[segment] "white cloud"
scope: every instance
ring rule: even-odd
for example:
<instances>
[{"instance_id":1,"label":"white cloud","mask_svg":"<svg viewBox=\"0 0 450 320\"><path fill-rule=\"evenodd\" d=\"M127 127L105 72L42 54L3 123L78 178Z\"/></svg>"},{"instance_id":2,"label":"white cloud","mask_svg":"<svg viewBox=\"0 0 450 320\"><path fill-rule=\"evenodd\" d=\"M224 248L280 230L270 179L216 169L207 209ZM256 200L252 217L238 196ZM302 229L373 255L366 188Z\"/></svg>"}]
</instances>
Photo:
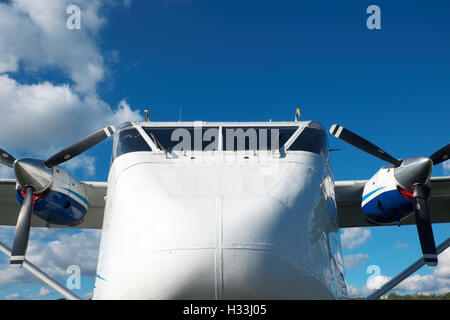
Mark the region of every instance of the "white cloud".
<instances>
[{"instance_id":1,"label":"white cloud","mask_svg":"<svg viewBox=\"0 0 450 320\"><path fill-rule=\"evenodd\" d=\"M397 241L397 242L394 247L398 249L407 248L409 247L409 244L405 242L406 243L400 242L402 241Z\"/></svg>"},{"instance_id":2,"label":"white cloud","mask_svg":"<svg viewBox=\"0 0 450 320\"><path fill-rule=\"evenodd\" d=\"M53 292L46 287L41 287L41 288L38 293L37 296L37 298L42 298L47 296Z\"/></svg>"},{"instance_id":3,"label":"white cloud","mask_svg":"<svg viewBox=\"0 0 450 320\"><path fill-rule=\"evenodd\" d=\"M440 278L441 279L450 279L450 250L446 249L445 251L441 253L438 257L438 264L434 270L434 274L435 276Z\"/></svg>"},{"instance_id":4,"label":"white cloud","mask_svg":"<svg viewBox=\"0 0 450 320\"><path fill-rule=\"evenodd\" d=\"M65 163L64 162L63 166L72 173L79 169L82 173L81 177L82 179L86 179L94 176L96 171L95 166L95 158L91 156L85 155L81 155L77 157L76 157Z\"/></svg>"},{"instance_id":5,"label":"white cloud","mask_svg":"<svg viewBox=\"0 0 450 320\"><path fill-rule=\"evenodd\" d=\"M11 179L15 178L13 169L6 166L0 164L0 179Z\"/></svg>"},{"instance_id":6,"label":"white cloud","mask_svg":"<svg viewBox=\"0 0 450 320\"><path fill-rule=\"evenodd\" d=\"M443 167L444 175L450 175L450 161L445 161L447 162L443 162Z\"/></svg>"},{"instance_id":7,"label":"white cloud","mask_svg":"<svg viewBox=\"0 0 450 320\"><path fill-rule=\"evenodd\" d=\"M82 26L80 30L71 30L66 27L66 21L69 16L66 12L66 8L74 1L50 0L14 0L7 4L0 4L0 33L0 72L17 72L20 66L20 62L24 64L26 69L32 71L46 70L44 68L57 68L62 71L73 81L78 92L95 92L96 84L103 79L105 72L103 57L95 41L100 28L107 22L100 14L100 10L103 5L101 1L82 0L76 1L81 10L81 18Z\"/></svg>"},{"instance_id":8,"label":"white cloud","mask_svg":"<svg viewBox=\"0 0 450 320\"><path fill-rule=\"evenodd\" d=\"M377 276L376 276L369 279L368 283L364 286L360 288L350 285L347 286L347 292L349 297L366 297L373 293L374 291L378 289L390 279L389 277L381 275ZM383 297L386 296L385 294Z\"/></svg>"},{"instance_id":9,"label":"white cloud","mask_svg":"<svg viewBox=\"0 0 450 320\"><path fill-rule=\"evenodd\" d=\"M369 277L366 284L366 287L371 290L375 290L379 289L390 280L392 278L384 275L379 275L377 276Z\"/></svg>"},{"instance_id":10,"label":"white cloud","mask_svg":"<svg viewBox=\"0 0 450 320\"><path fill-rule=\"evenodd\" d=\"M354 269L358 267L362 262L370 258L369 257L369 256L365 254L356 254L354 255L348 255L344 256L344 264L345 268L350 269Z\"/></svg>"},{"instance_id":11,"label":"white cloud","mask_svg":"<svg viewBox=\"0 0 450 320\"><path fill-rule=\"evenodd\" d=\"M12 243L14 232L14 228L16 227L10 226L1 226L0 229L1 230L0 235L0 242L2 242L6 244Z\"/></svg>"},{"instance_id":12,"label":"white cloud","mask_svg":"<svg viewBox=\"0 0 450 320\"><path fill-rule=\"evenodd\" d=\"M389 292L387 294L394 292L398 294L404 294L415 293L427 295L434 294L444 294L450 291L450 250L446 250L438 256L438 266L436 266L431 274L421 275L416 273L403 281ZM391 277L384 275L379 275L374 277L370 277L366 286L359 288L349 285L347 289L349 296L356 297L367 296L391 279Z\"/></svg>"},{"instance_id":13,"label":"white cloud","mask_svg":"<svg viewBox=\"0 0 450 320\"><path fill-rule=\"evenodd\" d=\"M446 250L438 256L438 265L434 268L432 273L428 275L422 275L416 274L410 277L403 282L398 286L397 290L402 291L408 291L419 292L423 294L440 294L450 292L450 250Z\"/></svg>"},{"instance_id":14,"label":"white cloud","mask_svg":"<svg viewBox=\"0 0 450 320\"><path fill-rule=\"evenodd\" d=\"M6 299L9 300L17 300L21 298L20 294L18 293L13 293L9 295L6 295Z\"/></svg>"},{"instance_id":15,"label":"white cloud","mask_svg":"<svg viewBox=\"0 0 450 320\"><path fill-rule=\"evenodd\" d=\"M371 290L367 289L367 287L359 288L351 285L347 285L347 291L348 297L364 297L370 294Z\"/></svg>"},{"instance_id":16,"label":"white cloud","mask_svg":"<svg viewBox=\"0 0 450 320\"><path fill-rule=\"evenodd\" d=\"M15 150L25 150L49 157L48 149L56 146L64 147L97 130L110 124L116 125L129 120L141 120L142 118L136 111L132 111L130 107L125 101L121 101L116 110L112 110L110 106L94 95L84 96L77 95L68 85L56 85L46 82L31 85L18 83L7 75L0 75L0 110L3 124L0 128L0 143L1 147L11 153Z\"/></svg>"},{"instance_id":17,"label":"white cloud","mask_svg":"<svg viewBox=\"0 0 450 320\"><path fill-rule=\"evenodd\" d=\"M372 276L368 278L366 285L360 288L351 285L347 285L347 292L349 297L367 297L378 289L383 285L388 282L391 278L387 276L383 275L380 275L376 276Z\"/></svg>"},{"instance_id":18,"label":"white cloud","mask_svg":"<svg viewBox=\"0 0 450 320\"><path fill-rule=\"evenodd\" d=\"M371 232L369 229L359 228L347 228L342 231L341 236L342 247L345 248L350 249L354 249L365 243L365 242L371 238Z\"/></svg>"},{"instance_id":19,"label":"white cloud","mask_svg":"<svg viewBox=\"0 0 450 320\"><path fill-rule=\"evenodd\" d=\"M81 276L95 277L101 231L95 230L72 231L68 234L67 230L61 229L31 228L29 247L25 258L64 285L69 274L65 272L69 266L76 265L80 267L81 272ZM22 268L20 269L10 268L8 263L4 263L0 265L0 288L12 284L42 284L42 282L30 275L27 271ZM2 227L1 232L5 234L0 241L10 245L12 243L14 227ZM43 290L40 294L46 293Z\"/></svg>"},{"instance_id":20,"label":"white cloud","mask_svg":"<svg viewBox=\"0 0 450 320\"><path fill-rule=\"evenodd\" d=\"M105 6L114 5L114 1L78 0L74 3L70 0L13 0L6 3L0 3L0 112L2 123L0 127L0 147L15 156L38 156L44 158L101 128L111 124L116 126L125 121L142 121L142 116L123 99L114 107L103 101L98 95L97 87L110 73L107 62L119 62L118 51L103 52L99 45L99 31L108 22L102 14ZM65 281L67 266L78 265L83 276L95 276L100 235L99 230L86 230L81 232L67 231L63 229L38 229L31 230L27 259L61 282ZM13 269L6 263L0 265L0 288L13 284L42 284L23 269ZM82 170L89 176L95 175L95 158L87 155L81 155L65 164L69 169ZM81 30L69 30L66 26L66 9L71 3L81 7ZM0 229L0 240L11 245L14 228L4 228ZM0 178L14 178L12 169L0 165ZM20 294L8 292L0 294L11 299L22 298ZM42 288L36 296L46 296L48 289ZM46 80L42 80L50 72L59 76ZM123 5L131 4L131 1L124 1ZM16 77L20 73L21 81Z\"/></svg>"},{"instance_id":21,"label":"white cloud","mask_svg":"<svg viewBox=\"0 0 450 320\"><path fill-rule=\"evenodd\" d=\"M127 100L121 100L118 105L117 108L114 113L112 113L109 119L109 122L116 125L120 124L126 121L142 121L143 117L137 112L132 110L130 106L126 101Z\"/></svg>"},{"instance_id":22,"label":"white cloud","mask_svg":"<svg viewBox=\"0 0 450 320\"><path fill-rule=\"evenodd\" d=\"M60 232L55 239L39 241L30 241L29 247L27 253L27 259L47 272L51 275L56 276L63 277L67 276L66 271L70 265L76 265L80 267L82 276L95 276L100 238L101 231L97 230L84 230L81 232L73 234L68 234L64 232ZM45 228L38 232L45 233Z\"/></svg>"},{"instance_id":23,"label":"white cloud","mask_svg":"<svg viewBox=\"0 0 450 320\"><path fill-rule=\"evenodd\" d=\"M101 14L103 7L112 4L112 1L80 0L75 3L81 8L81 30L69 30L66 26L67 13L66 8L73 1L65 0L14 0L8 3L0 3L0 113L2 117L2 125L0 129L0 146L11 153L25 150L35 155L50 156L49 150L58 150L97 130L110 124L115 125L131 120L142 120L142 116L132 109L125 101L121 101L115 109L100 99L96 90L98 83L104 79L108 71L103 54L97 44L99 31L107 21ZM49 71L58 71L62 78L58 84L39 80L39 73ZM19 82L13 77L17 71L24 71L27 76L28 82Z\"/></svg>"}]
</instances>

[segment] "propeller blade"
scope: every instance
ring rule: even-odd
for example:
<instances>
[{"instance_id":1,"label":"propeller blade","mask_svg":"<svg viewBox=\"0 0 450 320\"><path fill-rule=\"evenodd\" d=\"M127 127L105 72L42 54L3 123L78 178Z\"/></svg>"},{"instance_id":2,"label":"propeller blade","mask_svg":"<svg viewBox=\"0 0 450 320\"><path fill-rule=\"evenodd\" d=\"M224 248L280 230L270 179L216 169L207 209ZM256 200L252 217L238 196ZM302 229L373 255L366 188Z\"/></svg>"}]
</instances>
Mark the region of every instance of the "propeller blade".
<instances>
[{"instance_id":1,"label":"propeller blade","mask_svg":"<svg viewBox=\"0 0 450 320\"><path fill-rule=\"evenodd\" d=\"M431 222L429 214L428 204L425 198L425 186L421 184L415 184L413 187L413 202L415 217L416 224L420 241L421 246L424 260L426 264L430 266L436 266L438 261L437 258L437 254Z\"/></svg>"},{"instance_id":2,"label":"propeller blade","mask_svg":"<svg viewBox=\"0 0 450 320\"><path fill-rule=\"evenodd\" d=\"M434 153L430 157L433 162L433 165L436 165L449 159L450 157L450 144L447 145Z\"/></svg>"},{"instance_id":3,"label":"propeller blade","mask_svg":"<svg viewBox=\"0 0 450 320\"><path fill-rule=\"evenodd\" d=\"M365 139L354 133L337 124L333 124L330 129L330 133L334 136L352 145L357 148L392 164L397 167L403 162L394 158L378 147Z\"/></svg>"},{"instance_id":4,"label":"propeller blade","mask_svg":"<svg viewBox=\"0 0 450 320\"><path fill-rule=\"evenodd\" d=\"M43 162L49 168L62 163L68 160L73 158L94 146L110 136L115 132L115 128L112 126L108 126L86 137L72 145L62 150Z\"/></svg>"},{"instance_id":5,"label":"propeller blade","mask_svg":"<svg viewBox=\"0 0 450 320\"><path fill-rule=\"evenodd\" d=\"M21 209L19 215L16 227L14 238L13 247L11 252L10 265L16 267L22 267L25 256L28 244L30 230L31 224L31 219L33 211L33 207L34 203L33 198L33 187L25 187L25 195Z\"/></svg>"},{"instance_id":6,"label":"propeller blade","mask_svg":"<svg viewBox=\"0 0 450 320\"><path fill-rule=\"evenodd\" d=\"M1 163L12 168L15 160L16 160L15 158L8 153L2 149L0 149L0 163Z\"/></svg>"}]
</instances>

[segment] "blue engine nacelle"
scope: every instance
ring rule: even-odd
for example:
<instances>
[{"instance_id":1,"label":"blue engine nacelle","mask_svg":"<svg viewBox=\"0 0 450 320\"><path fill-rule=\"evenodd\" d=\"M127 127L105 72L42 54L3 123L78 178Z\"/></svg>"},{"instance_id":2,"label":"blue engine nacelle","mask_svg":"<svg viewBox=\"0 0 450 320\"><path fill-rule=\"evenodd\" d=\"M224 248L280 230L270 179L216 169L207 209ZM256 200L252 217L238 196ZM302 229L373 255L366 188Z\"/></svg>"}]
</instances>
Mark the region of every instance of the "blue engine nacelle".
<instances>
[{"instance_id":1,"label":"blue engine nacelle","mask_svg":"<svg viewBox=\"0 0 450 320\"><path fill-rule=\"evenodd\" d=\"M71 226L76 225L82 222L83 218L87 212L89 204L87 200L83 186L63 168L56 165L53 169L53 182L48 189L38 194L33 195L34 202L33 213L43 219L49 224L64 225ZM16 191L16 196L21 205L24 199L24 192L18 184Z\"/></svg>"},{"instance_id":2,"label":"blue engine nacelle","mask_svg":"<svg viewBox=\"0 0 450 320\"><path fill-rule=\"evenodd\" d=\"M394 175L394 169L392 165L387 165L379 170L365 185L362 197L362 211L367 221L376 224L391 224L398 223L413 213L413 203L412 199L413 195L411 190L407 190L401 187ZM429 187L426 197L431 193Z\"/></svg>"}]
</instances>

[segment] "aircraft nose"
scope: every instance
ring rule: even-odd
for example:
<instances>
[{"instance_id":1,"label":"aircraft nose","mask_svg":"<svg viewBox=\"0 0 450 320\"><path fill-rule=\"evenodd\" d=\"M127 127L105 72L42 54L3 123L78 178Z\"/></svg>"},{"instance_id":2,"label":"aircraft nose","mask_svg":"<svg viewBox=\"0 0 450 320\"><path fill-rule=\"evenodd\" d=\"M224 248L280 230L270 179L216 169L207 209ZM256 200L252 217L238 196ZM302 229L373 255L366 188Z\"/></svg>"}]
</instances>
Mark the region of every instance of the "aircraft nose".
<instances>
[{"instance_id":1,"label":"aircraft nose","mask_svg":"<svg viewBox=\"0 0 450 320\"><path fill-rule=\"evenodd\" d=\"M412 157L404 159L401 166L394 168L394 175L398 182L406 189L411 190L414 184L418 183L423 184L427 184L431 175L432 171L433 163L431 159L427 157Z\"/></svg>"},{"instance_id":2,"label":"aircraft nose","mask_svg":"<svg viewBox=\"0 0 450 320\"><path fill-rule=\"evenodd\" d=\"M281 166L283 175L266 176L261 174L259 166L189 166L187 171L185 166L161 166L157 176L154 165L131 166L116 180L114 188L114 200L105 215L94 299L321 299L330 299L345 291L344 287L335 285L342 282L342 271L335 219L338 217L331 212L333 203L326 200L322 191L324 181L317 171L301 162Z\"/></svg>"},{"instance_id":3,"label":"aircraft nose","mask_svg":"<svg viewBox=\"0 0 450 320\"><path fill-rule=\"evenodd\" d=\"M133 213L140 210L127 211L126 219L140 222L131 229L136 241L128 242L129 237L120 237L120 232L112 241L118 241L120 246L111 257L122 257L110 262L110 267L99 275L107 280L97 279L95 299L314 299L333 299L333 294L326 286L321 276L329 262L329 255L314 254L316 246L322 248L327 238L323 238L323 230L319 228L311 230L307 223L314 211L310 211L304 206L304 211L296 214L274 197L247 197L244 202L242 197L203 197L199 199L184 199L184 211L180 214L180 207L174 206L175 198L166 199L163 215L159 210L141 211L140 219L133 219ZM121 229L122 234L126 233L123 227L124 223L118 222L117 227Z\"/></svg>"},{"instance_id":4,"label":"aircraft nose","mask_svg":"<svg viewBox=\"0 0 450 320\"><path fill-rule=\"evenodd\" d=\"M110 287L101 299L131 299L184 300L247 299L251 300L260 299L333 299L332 293L314 276L313 271L295 262L295 258L290 256L276 253L277 248L256 249L242 244L232 248L228 248L221 251L212 248L175 250L166 250L158 252L146 253L135 257L135 263L130 264L123 273L112 279L103 279L104 285Z\"/></svg>"}]
</instances>

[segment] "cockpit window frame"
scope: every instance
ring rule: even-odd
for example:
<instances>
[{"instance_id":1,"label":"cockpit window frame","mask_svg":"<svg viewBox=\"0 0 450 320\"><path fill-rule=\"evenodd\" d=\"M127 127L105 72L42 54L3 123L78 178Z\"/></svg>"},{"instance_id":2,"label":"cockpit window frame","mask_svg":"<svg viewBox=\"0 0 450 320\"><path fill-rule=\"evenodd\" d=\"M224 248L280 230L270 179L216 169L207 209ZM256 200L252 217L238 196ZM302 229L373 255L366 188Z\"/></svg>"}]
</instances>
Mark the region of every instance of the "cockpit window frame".
<instances>
[{"instance_id":1,"label":"cockpit window frame","mask_svg":"<svg viewBox=\"0 0 450 320\"><path fill-rule=\"evenodd\" d=\"M136 129L140 134L143 138L144 140L149 146L153 152L164 152L164 150L158 148L155 142L150 138L142 127L142 126L137 125L135 122L131 122L132 126L136 128Z\"/></svg>"},{"instance_id":2,"label":"cockpit window frame","mask_svg":"<svg viewBox=\"0 0 450 320\"><path fill-rule=\"evenodd\" d=\"M307 122L306 124L300 126L282 147L283 151L289 151L289 149L291 146L303 131L309 124L311 122Z\"/></svg>"},{"instance_id":3,"label":"cockpit window frame","mask_svg":"<svg viewBox=\"0 0 450 320\"><path fill-rule=\"evenodd\" d=\"M111 165L114 161L114 160L124 154L136 152L152 152L151 148L145 140L141 133L139 131L135 126L133 126L131 122L126 122L119 127L115 133L114 138L113 145L113 149L111 155ZM131 151L121 152L117 155L119 139L121 139L121 135L125 130L129 130L130 129L135 130L135 131L139 136L142 140L143 145L148 146L148 150L135 150Z\"/></svg>"},{"instance_id":4,"label":"cockpit window frame","mask_svg":"<svg viewBox=\"0 0 450 320\"><path fill-rule=\"evenodd\" d=\"M312 121L308 121L307 124L292 136L292 141L288 141L289 144L286 150L292 152L309 152L323 156L326 160L329 156L329 148L327 136L327 132L324 127L320 124ZM306 134L311 134L316 130L320 131L323 135L319 137L325 140L315 140L314 148L305 148L308 144L308 140L302 140L302 136ZM303 149L291 149L294 144L301 144ZM317 150L311 150L315 148ZM307 139L307 137L304 138Z\"/></svg>"},{"instance_id":5,"label":"cockpit window frame","mask_svg":"<svg viewBox=\"0 0 450 320\"><path fill-rule=\"evenodd\" d=\"M316 129L324 131L323 127L319 124L311 121L293 122L252 122L248 123L238 122L226 122L228 123L218 122L215 123L211 122L207 123L199 121L191 122L144 123L138 123L130 121L121 125L116 132L117 135L125 128L134 127L148 146L150 152L160 154L169 153L175 156L170 150L165 150L163 146L159 147L153 139L147 132L146 128L185 128L194 129L199 127L203 129L208 128L214 128L218 129L217 150L188 150L192 152L218 152L227 153L231 152L254 151L252 150L224 150L223 143L224 139L223 135L226 128L257 128L271 129L276 128L280 129L283 128L296 130L283 145L279 146L274 154L284 154L292 152L309 152L321 155L328 158L328 150L323 150L324 146L320 145L320 153L308 150L292 150L290 149L307 127L312 127ZM118 157L116 154L117 142L115 142L112 157L112 162ZM258 151L268 151L266 150L255 150ZM177 150L173 152L179 152Z\"/></svg>"},{"instance_id":6,"label":"cockpit window frame","mask_svg":"<svg viewBox=\"0 0 450 320\"><path fill-rule=\"evenodd\" d=\"M234 128L238 127L247 128L264 128L268 129L277 128L293 128L298 127L292 136L300 134L302 129L307 125L303 122L298 124L296 123L292 123L281 125L271 124L270 122L265 124L257 123L251 123L245 124L237 122L235 124L234 122L215 124L217 123L199 124L200 122L193 122L191 126L189 123L178 124L178 125L172 123L163 125L144 125L134 124L149 145L152 149L152 151L161 152L166 152L166 150L163 150L157 147L156 143L154 143L152 138L148 135L146 130L143 128L194 128L198 127L205 128L218 128L218 146L217 150L211 151L202 151L205 152L214 152L218 151L225 152L236 152L233 150L223 150L223 135L224 129L229 128ZM278 150L288 149L286 146L291 140L290 145L295 139L291 141L292 135L283 145L278 147ZM193 151L201 151L199 150L190 150ZM266 150L258 150L261 151L268 151ZM237 150L240 151L245 151L243 150ZM245 150L248 151L253 151L251 150Z\"/></svg>"}]
</instances>

